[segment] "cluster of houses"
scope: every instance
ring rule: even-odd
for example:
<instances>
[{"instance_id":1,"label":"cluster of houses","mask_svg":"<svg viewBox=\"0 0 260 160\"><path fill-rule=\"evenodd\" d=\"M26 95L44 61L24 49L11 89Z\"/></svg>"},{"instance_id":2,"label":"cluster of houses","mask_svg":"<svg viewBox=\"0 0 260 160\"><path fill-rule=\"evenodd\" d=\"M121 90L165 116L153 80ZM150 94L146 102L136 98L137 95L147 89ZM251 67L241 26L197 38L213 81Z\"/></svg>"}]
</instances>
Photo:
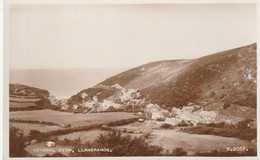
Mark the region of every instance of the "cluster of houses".
<instances>
[{"instance_id":1,"label":"cluster of houses","mask_svg":"<svg viewBox=\"0 0 260 160\"><path fill-rule=\"evenodd\" d=\"M168 123L175 125L176 125L184 121L191 124L196 125L199 123L205 123L207 124L212 123L216 123L216 121L217 113L214 111L206 111L202 108L199 109L192 106L185 106L181 109L173 108L172 111L173 114L172 117L166 119L165 122Z\"/></svg>"},{"instance_id":2,"label":"cluster of houses","mask_svg":"<svg viewBox=\"0 0 260 160\"><path fill-rule=\"evenodd\" d=\"M79 105L80 104L74 104L72 107L73 110L76 110L80 108L84 110L85 109L89 111L101 112L102 111L107 111L109 108L120 109L122 105L120 104L114 103L114 102L110 100L106 100L105 98L105 100L101 102L95 101L86 101ZM70 106L66 105L61 108L63 110L67 110Z\"/></svg>"},{"instance_id":3,"label":"cluster of houses","mask_svg":"<svg viewBox=\"0 0 260 160\"><path fill-rule=\"evenodd\" d=\"M83 113L95 111L94 112L108 111L112 108L114 110L122 109L126 106L130 107L139 106L144 106L142 111L145 116L145 119L157 120L174 125L178 125L182 122L189 123L193 125L196 125L200 123L208 124L211 123L217 123L224 122L230 124L239 122L244 119L237 117L232 117L228 116L226 117L219 114L218 111L206 111L200 106L190 102L187 106L180 108L173 107L171 111L166 110L161 108L159 105L150 103L150 104L145 103L145 99L140 98L141 96L139 91L134 89L127 89L117 84L110 87L122 91L118 94L118 98L121 102L120 104L108 99L104 99L103 101L99 101L98 97L94 95L91 99L86 92L81 94L82 102L78 104L71 106L66 105L66 103L63 104L61 109L66 110L70 107L74 110L83 109Z\"/></svg>"},{"instance_id":4,"label":"cluster of houses","mask_svg":"<svg viewBox=\"0 0 260 160\"><path fill-rule=\"evenodd\" d=\"M126 106L134 107L135 106L142 106L145 102L145 100L140 98L140 92L135 89L126 89L117 84L114 85L110 87L113 88L120 90L122 92L118 95L118 99L122 102L119 104L120 103L115 103L114 101L109 99L105 99L102 101L100 101L96 95L92 97L89 97L88 94L83 92L81 95L82 100L83 101L76 104L74 104L71 106L67 105L66 103L62 103L61 111L62 110L66 110L70 109L75 110L81 109L84 111L90 112L93 111L97 112L106 111L110 109L116 110L121 109L122 109Z\"/></svg>"},{"instance_id":5,"label":"cluster of houses","mask_svg":"<svg viewBox=\"0 0 260 160\"><path fill-rule=\"evenodd\" d=\"M183 106L182 108L175 108L174 106L170 112L161 108L156 104L149 104L147 105L146 106L145 113L146 119L156 120L160 121L164 121L166 123L173 124L171 125L176 125L180 124L184 122L187 124L191 124L195 126L200 123L206 124L213 123L219 123L224 122L228 124L235 124L244 119L240 117L224 116L217 113L219 112L215 111L207 111L198 105L191 104L187 106Z\"/></svg>"}]
</instances>

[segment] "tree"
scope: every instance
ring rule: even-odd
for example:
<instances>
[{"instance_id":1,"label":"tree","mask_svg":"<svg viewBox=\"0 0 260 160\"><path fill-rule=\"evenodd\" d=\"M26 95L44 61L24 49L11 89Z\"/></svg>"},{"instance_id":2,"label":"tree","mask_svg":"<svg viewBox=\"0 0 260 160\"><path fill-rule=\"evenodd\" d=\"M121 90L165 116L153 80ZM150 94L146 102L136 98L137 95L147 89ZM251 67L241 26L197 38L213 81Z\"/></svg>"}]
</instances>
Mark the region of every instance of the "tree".
<instances>
[{"instance_id":1,"label":"tree","mask_svg":"<svg viewBox=\"0 0 260 160\"><path fill-rule=\"evenodd\" d=\"M24 157L29 154L27 152L25 149L27 140L28 140L26 136L25 137L23 131L19 129L12 126L10 127L9 138L10 138L9 151L10 157Z\"/></svg>"},{"instance_id":2,"label":"tree","mask_svg":"<svg viewBox=\"0 0 260 160\"><path fill-rule=\"evenodd\" d=\"M246 129L251 128L247 125L252 121L254 120L248 119L247 119L243 121L239 121L237 125L238 129L243 130L241 129Z\"/></svg>"}]
</instances>

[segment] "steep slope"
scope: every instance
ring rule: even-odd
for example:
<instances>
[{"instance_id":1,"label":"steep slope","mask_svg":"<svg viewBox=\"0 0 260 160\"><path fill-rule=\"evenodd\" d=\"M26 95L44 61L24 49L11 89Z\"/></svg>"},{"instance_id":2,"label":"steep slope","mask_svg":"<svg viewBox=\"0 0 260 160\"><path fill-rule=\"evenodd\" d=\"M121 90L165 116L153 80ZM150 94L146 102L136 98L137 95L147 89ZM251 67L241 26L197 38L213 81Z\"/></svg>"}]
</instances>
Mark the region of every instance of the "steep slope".
<instances>
[{"instance_id":1,"label":"steep slope","mask_svg":"<svg viewBox=\"0 0 260 160\"><path fill-rule=\"evenodd\" d=\"M187 105L188 102L205 103L206 106L212 101L225 102L229 103L229 101L250 107L256 108L256 44L244 47L223 52L193 60L190 65L185 68L181 73L167 83L160 83L151 87L147 88L143 90L143 95L150 95L152 101L161 105L172 106L180 106Z\"/></svg>"},{"instance_id":2,"label":"steep slope","mask_svg":"<svg viewBox=\"0 0 260 160\"><path fill-rule=\"evenodd\" d=\"M147 103L152 103L160 105L160 107L170 109L173 107L181 107L186 105L191 102L202 106L207 110L222 110L224 115L226 111L230 110L234 111L233 115L242 113L239 111L235 112L234 109L244 107L244 110L254 112L256 108L256 44L246 46L226 51L191 60L169 60L149 63L129 70L109 78L92 88L80 91L80 92L69 99L68 104L79 104L82 100L81 93L86 93L91 100L95 95L101 101L105 99L116 101L119 95L122 94L120 90L110 87L116 84L118 84L127 90L132 88L140 91L142 98L145 98Z\"/></svg>"}]
</instances>

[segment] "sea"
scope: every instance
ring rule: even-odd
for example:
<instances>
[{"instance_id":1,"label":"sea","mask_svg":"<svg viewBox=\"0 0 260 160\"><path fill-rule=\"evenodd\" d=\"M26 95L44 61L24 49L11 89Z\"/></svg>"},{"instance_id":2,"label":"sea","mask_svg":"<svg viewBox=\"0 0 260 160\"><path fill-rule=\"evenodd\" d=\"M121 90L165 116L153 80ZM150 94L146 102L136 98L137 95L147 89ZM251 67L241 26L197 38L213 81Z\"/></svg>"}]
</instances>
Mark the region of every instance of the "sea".
<instances>
[{"instance_id":1,"label":"sea","mask_svg":"<svg viewBox=\"0 0 260 160\"><path fill-rule=\"evenodd\" d=\"M128 68L94 68L90 69L11 69L9 73L9 83L17 83L47 90L50 92L51 96L52 95L59 99L68 98L82 90L92 87L110 77L118 74L124 71L128 70Z\"/></svg>"}]
</instances>

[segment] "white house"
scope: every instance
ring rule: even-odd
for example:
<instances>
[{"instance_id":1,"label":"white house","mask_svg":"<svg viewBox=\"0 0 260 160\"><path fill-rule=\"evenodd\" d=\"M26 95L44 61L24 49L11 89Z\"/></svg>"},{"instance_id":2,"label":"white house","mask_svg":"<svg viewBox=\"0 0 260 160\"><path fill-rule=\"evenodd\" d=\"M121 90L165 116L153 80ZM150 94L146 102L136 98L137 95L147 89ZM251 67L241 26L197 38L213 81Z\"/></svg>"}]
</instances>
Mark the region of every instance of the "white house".
<instances>
[{"instance_id":1,"label":"white house","mask_svg":"<svg viewBox=\"0 0 260 160\"><path fill-rule=\"evenodd\" d=\"M152 116L151 119L154 120L165 119L165 118L161 112L152 112Z\"/></svg>"},{"instance_id":2,"label":"white house","mask_svg":"<svg viewBox=\"0 0 260 160\"><path fill-rule=\"evenodd\" d=\"M161 110L160 106L156 104L150 104L152 103L148 104L147 104L145 108L147 112L157 112Z\"/></svg>"},{"instance_id":3,"label":"white house","mask_svg":"<svg viewBox=\"0 0 260 160\"><path fill-rule=\"evenodd\" d=\"M104 100L100 105L100 109L103 111L104 111L110 107L112 107L116 109L118 109L122 106L119 104L115 103L112 101L108 100Z\"/></svg>"},{"instance_id":4,"label":"white house","mask_svg":"<svg viewBox=\"0 0 260 160\"><path fill-rule=\"evenodd\" d=\"M178 119L174 118L168 118L168 116L165 120L165 124L166 123L173 125L176 125L180 123L180 121Z\"/></svg>"},{"instance_id":5,"label":"white house","mask_svg":"<svg viewBox=\"0 0 260 160\"><path fill-rule=\"evenodd\" d=\"M142 116L144 114L141 112L136 113L139 115L137 116Z\"/></svg>"},{"instance_id":6,"label":"white house","mask_svg":"<svg viewBox=\"0 0 260 160\"><path fill-rule=\"evenodd\" d=\"M120 97L121 101L122 102L126 102L130 100L134 100L132 99L140 97L140 94L136 91L138 90L134 89L130 88L132 89L128 89L126 93L123 89L122 92L124 94Z\"/></svg>"},{"instance_id":7,"label":"white house","mask_svg":"<svg viewBox=\"0 0 260 160\"><path fill-rule=\"evenodd\" d=\"M62 104L61 110L67 110L69 107L69 105L65 104L63 106Z\"/></svg>"},{"instance_id":8,"label":"white house","mask_svg":"<svg viewBox=\"0 0 260 160\"><path fill-rule=\"evenodd\" d=\"M195 109L194 108L193 106L183 106L183 110L191 112Z\"/></svg>"},{"instance_id":9,"label":"white house","mask_svg":"<svg viewBox=\"0 0 260 160\"><path fill-rule=\"evenodd\" d=\"M115 84L111 86L111 88L115 88L121 90L125 90L125 88L124 88L118 84Z\"/></svg>"},{"instance_id":10,"label":"white house","mask_svg":"<svg viewBox=\"0 0 260 160\"><path fill-rule=\"evenodd\" d=\"M84 101L85 98L86 96L87 98L88 94L84 92L81 94L81 96Z\"/></svg>"},{"instance_id":11,"label":"white house","mask_svg":"<svg viewBox=\"0 0 260 160\"><path fill-rule=\"evenodd\" d=\"M93 101L88 101L84 102L82 106L85 108L93 108L95 104L95 102Z\"/></svg>"},{"instance_id":12,"label":"white house","mask_svg":"<svg viewBox=\"0 0 260 160\"><path fill-rule=\"evenodd\" d=\"M217 114L215 111L205 111L204 112L203 107L200 112L200 121L206 123L210 123L215 122L215 121Z\"/></svg>"},{"instance_id":13,"label":"white house","mask_svg":"<svg viewBox=\"0 0 260 160\"><path fill-rule=\"evenodd\" d=\"M73 107L74 110L78 109L79 106L76 104L74 104Z\"/></svg>"},{"instance_id":14,"label":"white house","mask_svg":"<svg viewBox=\"0 0 260 160\"><path fill-rule=\"evenodd\" d=\"M138 119L138 122L144 122L144 120L145 119L142 118Z\"/></svg>"},{"instance_id":15,"label":"white house","mask_svg":"<svg viewBox=\"0 0 260 160\"><path fill-rule=\"evenodd\" d=\"M142 66L141 71L146 71L147 69L143 67Z\"/></svg>"}]
</instances>

